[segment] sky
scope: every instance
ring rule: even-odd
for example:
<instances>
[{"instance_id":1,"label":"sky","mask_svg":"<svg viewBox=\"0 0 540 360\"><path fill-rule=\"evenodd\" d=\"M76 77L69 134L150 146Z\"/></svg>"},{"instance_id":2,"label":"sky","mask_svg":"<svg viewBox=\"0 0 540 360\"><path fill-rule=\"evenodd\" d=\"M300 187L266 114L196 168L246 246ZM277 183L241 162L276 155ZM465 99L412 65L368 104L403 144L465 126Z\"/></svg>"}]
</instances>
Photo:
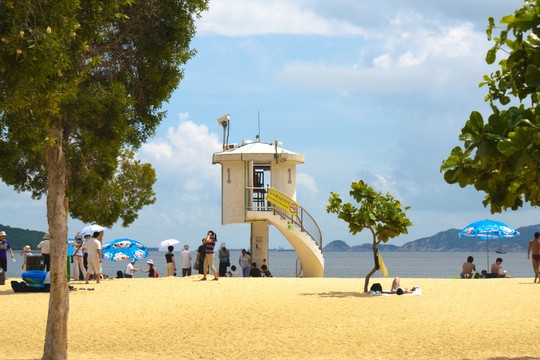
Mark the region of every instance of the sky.
<instances>
[{"instance_id":1,"label":"sky","mask_svg":"<svg viewBox=\"0 0 540 360\"><path fill-rule=\"evenodd\" d=\"M197 34L191 42L198 54L184 66L185 77L164 108L167 113L156 134L138 152L138 158L153 165L157 172L156 203L141 210L138 219L126 229L119 224L105 231L105 241L121 238L135 239L151 247L163 240L173 238L194 248L210 228L218 234L218 242L226 242L228 248L248 248L250 227L246 224L221 225L220 164L212 165L212 154L221 150L222 130L216 119L226 114L231 115L229 143L254 140L260 129L261 141L270 143L278 139L285 149L305 155L305 163L297 166L297 202L314 217L322 231L324 245L339 238L352 246L373 241L368 230L354 236L349 233L347 224L325 210L331 190L347 199L351 183L362 179L379 192L390 193L411 209L406 212L414 225L407 234L390 240L389 244L399 245L452 228L462 229L471 222L487 218L502 221L513 227L540 224L539 210L527 204L520 210L494 215L481 204L485 195L472 188L446 184L440 171L441 163L459 143L460 131L473 109L489 115L489 106L483 101L487 89L478 87L483 75L496 71L498 66L485 64L485 55L490 46L485 31L490 16L497 20L519 8L523 2L514 0L437 1L427 0L361 0L210 0L210 7L197 22ZM29 194L17 192L0 183L0 224L47 232L46 199L32 200ZM292 246L274 229L270 230L270 248ZM86 224L70 218L68 223L70 238Z\"/></svg>"}]
</instances>

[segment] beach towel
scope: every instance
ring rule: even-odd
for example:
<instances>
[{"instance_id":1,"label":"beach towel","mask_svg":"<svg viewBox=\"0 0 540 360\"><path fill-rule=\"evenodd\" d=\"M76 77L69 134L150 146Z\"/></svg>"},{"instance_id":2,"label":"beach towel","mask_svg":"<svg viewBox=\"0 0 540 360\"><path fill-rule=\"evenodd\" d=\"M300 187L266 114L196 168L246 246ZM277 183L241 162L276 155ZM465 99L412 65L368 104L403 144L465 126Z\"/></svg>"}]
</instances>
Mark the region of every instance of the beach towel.
<instances>
[{"instance_id":1,"label":"beach towel","mask_svg":"<svg viewBox=\"0 0 540 360\"><path fill-rule=\"evenodd\" d=\"M399 296L396 294L394 292L393 294L389 293L385 293L377 291L373 291L369 293L371 294L369 295L377 296ZM421 296L422 294L422 290L418 288L414 292L401 295L398 295L400 296Z\"/></svg>"}]
</instances>

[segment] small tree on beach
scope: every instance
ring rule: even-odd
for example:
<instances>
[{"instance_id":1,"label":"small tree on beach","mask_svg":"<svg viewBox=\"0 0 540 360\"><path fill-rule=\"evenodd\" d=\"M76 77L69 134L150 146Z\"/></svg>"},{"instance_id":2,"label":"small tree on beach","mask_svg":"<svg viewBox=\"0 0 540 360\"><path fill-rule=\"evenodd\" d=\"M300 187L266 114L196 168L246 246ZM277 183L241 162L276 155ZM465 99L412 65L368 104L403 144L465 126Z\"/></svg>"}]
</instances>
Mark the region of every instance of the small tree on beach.
<instances>
[{"instance_id":1,"label":"small tree on beach","mask_svg":"<svg viewBox=\"0 0 540 360\"><path fill-rule=\"evenodd\" d=\"M121 217L124 227L134 221L139 208L155 201L152 185L155 181L154 169L134 159L133 152L153 134L165 114L159 110L183 77L182 67L194 54L189 42L195 33L195 20L207 7L208 0L114 0L108 1L86 0L12 0L0 2L0 178L18 191L31 191L34 198L47 197L47 217L51 242L51 289L43 359L67 359L67 325L69 305L66 262L68 230L67 213L84 221L98 220L109 227Z\"/></svg>"},{"instance_id":2,"label":"small tree on beach","mask_svg":"<svg viewBox=\"0 0 540 360\"><path fill-rule=\"evenodd\" d=\"M364 292L367 292L370 278L379 268L377 253L378 251L378 246L381 242L385 243L390 239L402 234L407 234L407 228L413 225L410 220L406 217L404 210L411 209L407 207L402 208L402 204L388 193L385 195L377 192L361 180L351 184L352 190L348 193L360 206L356 206L349 203L344 204L338 193L332 192L326 209L328 213L335 213L341 219L348 223L349 231L354 235L365 229L369 230L373 237L373 243L372 247L374 260L374 268L365 276Z\"/></svg>"},{"instance_id":3,"label":"small tree on beach","mask_svg":"<svg viewBox=\"0 0 540 360\"><path fill-rule=\"evenodd\" d=\"M499 52L503 52L508 55L498 63L500 69L484 77L479 86L487 86L488 93L484 100L489 102L492 112L486 123L479 112L473 111L458 137L465 144L453 148L450 155L441 166L445 181L451 184L457 183L462 187L473 185L478 190L487 193L483 202L485 207L490 206L491 213L497 213L508 209L517 210L527 201L533 206L540 206L540 107L539 103L540 85L540 5L538 1L526 0L524 6L501 19L502 28L495 27L494 18L489 18L489 25L487 29L488 40L493 40L495 45L487 51L486 62L493 65ZM499 109L499 105L508 106L513 98L520 102L520 106L511 106L506 109ZM499 31L498 37L492 37L494 31ZM530 106L525 106L524 101L530 101Z\"/></svg>"}]
</instances>

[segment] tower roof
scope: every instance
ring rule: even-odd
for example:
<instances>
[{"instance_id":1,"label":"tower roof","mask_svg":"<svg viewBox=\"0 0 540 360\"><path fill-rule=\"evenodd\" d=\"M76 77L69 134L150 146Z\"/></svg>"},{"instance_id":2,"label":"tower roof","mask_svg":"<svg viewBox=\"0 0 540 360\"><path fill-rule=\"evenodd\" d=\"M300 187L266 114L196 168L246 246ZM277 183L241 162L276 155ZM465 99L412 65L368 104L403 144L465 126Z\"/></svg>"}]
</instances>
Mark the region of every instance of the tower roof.
<instances>
[{"instance_id":1,"label":"tower roof","mask_svg":"<svg viewBox=\"0 0 540 360\"><path fill-rule=\"evenodd\" d=\"M226 161L244 161L267 162L275 160L282 162L291 161L297 163L304 163L304 155L293 152L272 144L257 142L245 142L243 145L233 149L220 152L213 154L213 163L220 163Z\"/></svg>"}]
</instances>

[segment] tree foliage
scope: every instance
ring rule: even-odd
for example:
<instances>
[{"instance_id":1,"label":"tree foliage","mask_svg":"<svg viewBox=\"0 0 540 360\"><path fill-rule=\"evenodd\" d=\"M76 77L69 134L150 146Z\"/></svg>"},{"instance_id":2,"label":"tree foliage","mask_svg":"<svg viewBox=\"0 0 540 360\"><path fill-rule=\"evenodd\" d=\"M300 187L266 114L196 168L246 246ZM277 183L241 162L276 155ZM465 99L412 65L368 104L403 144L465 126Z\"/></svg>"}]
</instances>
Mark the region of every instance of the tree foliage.
<instances>
[{"instance_id":1,"label":"tree foliage","mask_svg":"<svg viewBox=\"0 0 540 360\"><path fill-rule=\"evenodd\" d=\"M485 75L480 85L487 87L488 93L485 98L493 111L486 123L479 112L473 110L459 137L464 147L455 147L448 158L444 160L441 169L447 182L451 184L457 183L462 187L473 185L478 190L487 193L483 202L485 207L490 206L490 212L495 213L509 209L516 210L526 202L536 206L540 204L540 111L539 103L540 81L540 1L525 1L524 5L513 14L505 16L500 20L501 28L495 26L494 18L490 18L487 30L488 39L495 43L486 54L486 62L493 65L498 54L502 52L508 55L498 62L499 69L489 75ZM511 105L513 99L521 104ZM498 31L498 37L491 37Z\"/></svg>"},{"instance_id":2,"label":"tree foliage","mask_svg":"<svg viewBox=\"0 0 540 360\"><path fill-rule=\"evenodd\" d=\"M332 192L326 209L328 213L335 213L341 219L348 223L349 230L353 236L367 228L371 232L373 239L373 245L374 267L371 272L367 275L365 280L364 291L367 292L370 277L378 270L377 251L377 247L381 242L385 243L390 239L402 234L408 234L407 228L413 225L404 212L411 207L403 207L400 202L388 193L384 195L376 191L365 183L363 180L351 184L351 190L349 194L356 202L358 206L348 203L344 203L339 194Z\"/></svg>"},{"instance_id":3,"label":"tree foliage","mask_svg":"<svg viewBox=\"0 0 540 360\"><path fill-rule=\"evenodd\" d=\"M153 134L165 114L159 110L183 77L182 66L195 54L189 43L195 32L195 20L207 7L208 0L2 0L0 4L0 178L19 191L30 191L35 199L47 195L47 216L51 241L51 290L43 359L67 359L67 318L69 306L65 260L67 245L67 215L70 210L72 216L87 222L100 222L109 227L121 217L124 226L134 221L140 208L155 201L152 185L155 181L155 173L149 165L134 160L133 152Z\"/></svg>"}]
</instances>

